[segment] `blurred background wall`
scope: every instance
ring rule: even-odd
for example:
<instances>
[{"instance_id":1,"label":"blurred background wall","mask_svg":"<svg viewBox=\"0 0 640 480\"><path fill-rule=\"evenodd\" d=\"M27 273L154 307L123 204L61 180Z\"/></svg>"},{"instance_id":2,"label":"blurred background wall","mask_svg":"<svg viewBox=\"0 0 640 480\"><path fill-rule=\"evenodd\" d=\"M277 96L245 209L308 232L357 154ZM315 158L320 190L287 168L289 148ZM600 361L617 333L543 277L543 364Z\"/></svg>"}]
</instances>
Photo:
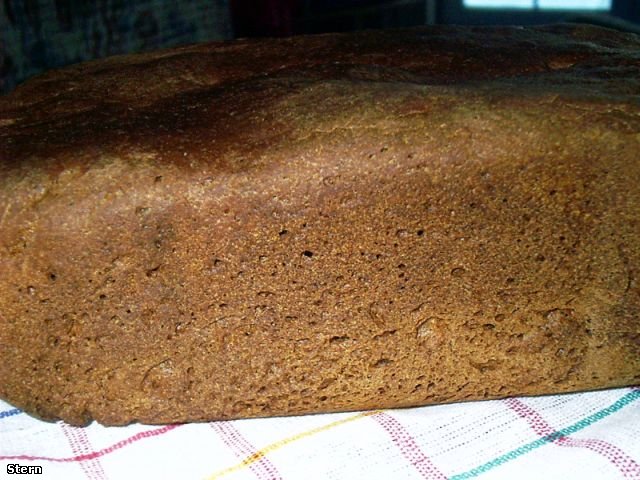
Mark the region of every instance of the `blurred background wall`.
<instances>
[{"instance_id":1,"label":"blurred background wall","mask_svg":"<svg viewBox=\"0 0 640 480\"><path fill-rule=\"evenodd\" d=\"M228 0L0 0L0 91L8 92L25 79L47 69L111 55L144 51L201 41L230 39L233 35Z\"/></svg>"},{"instance_id":2,"label":"blurred background wall","mask_svg":"<svg viewBox=\"0 0 640 480\"><path fill-rule=\"evenodd\" d=\"M374 28L391 28L431 24L527 24L575 21L588 22L640 33L640 0L0 0L0 92L5 93L27 78L47 69L110 55L143 51L190 43L239 37L280 36L326 32L340 32Z\"/></svg>"}]
</instances>

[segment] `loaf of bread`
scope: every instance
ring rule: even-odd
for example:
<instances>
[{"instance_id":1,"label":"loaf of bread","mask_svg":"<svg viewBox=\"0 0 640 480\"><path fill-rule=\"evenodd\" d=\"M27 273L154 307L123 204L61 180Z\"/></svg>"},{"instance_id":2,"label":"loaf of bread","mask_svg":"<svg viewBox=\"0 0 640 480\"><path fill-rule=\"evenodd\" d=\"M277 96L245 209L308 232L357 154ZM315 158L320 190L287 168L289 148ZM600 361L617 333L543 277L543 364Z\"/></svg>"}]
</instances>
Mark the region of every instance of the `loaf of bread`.
<instances>
[{"instance_id":1,"label":"loaf of bread","mask_svg":"<svg viewBox=\"0 0 640 480\"><path fill-rule=\"evenodd\" d=\"M439 27L195 45L152 53L111 58L57 70L31 80L0 101L0 397L38 417L83 425L94 419L106 425L179 422L394 407L605 388L640 383L640 38L589 26L563 25L528 28Z\"/></svg>"}]
</instances>

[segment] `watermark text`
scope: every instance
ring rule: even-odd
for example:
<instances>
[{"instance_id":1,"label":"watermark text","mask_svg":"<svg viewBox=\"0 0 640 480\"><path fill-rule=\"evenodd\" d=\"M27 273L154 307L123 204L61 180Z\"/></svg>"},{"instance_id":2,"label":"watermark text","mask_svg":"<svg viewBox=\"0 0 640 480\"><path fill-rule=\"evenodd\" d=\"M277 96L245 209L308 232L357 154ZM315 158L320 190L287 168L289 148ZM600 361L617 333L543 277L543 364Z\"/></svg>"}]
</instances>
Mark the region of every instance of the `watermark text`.
<instances>
[{"instance_id":1,"label":"watermark text","mask_svg":"<svg viewBox=\"0 0 640 480\"><path fill-rule=\"evenodd\" d=\"M8 474L42 474L43 472L42 466L26 465L12 464L8 464L6 470Z\"/></svg>"}]
</instances>

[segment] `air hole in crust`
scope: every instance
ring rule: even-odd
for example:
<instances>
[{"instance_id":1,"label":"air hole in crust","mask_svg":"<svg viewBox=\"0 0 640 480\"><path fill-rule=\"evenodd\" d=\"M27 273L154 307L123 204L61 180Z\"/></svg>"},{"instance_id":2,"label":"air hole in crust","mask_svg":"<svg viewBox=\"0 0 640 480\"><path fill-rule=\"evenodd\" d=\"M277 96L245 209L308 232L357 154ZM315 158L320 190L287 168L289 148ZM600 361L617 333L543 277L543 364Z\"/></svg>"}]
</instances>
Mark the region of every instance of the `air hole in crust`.
<instances>
[{"instance_id":1,"label":"air hole in crust","mask_svg":"<svg viewBox=\"0 0 640 480\"><path fill-rule=\"evenodd\" d=\"M382 367L390 364L391 362L392 364L392 360L385 358L380 358L374 365L374 367Z\"/></svg>"},{"instance_id":2,"label":"air hole in crust","mask_svg":"<svg viewBox=\"0 0 640 480\"><path fill-rule=\"evenodd\" d=\"M329 342L333 344L336 343L342 343L350 340L350 337L346 336L334 336L330 338Z\"/></svg>"}]
</instances>

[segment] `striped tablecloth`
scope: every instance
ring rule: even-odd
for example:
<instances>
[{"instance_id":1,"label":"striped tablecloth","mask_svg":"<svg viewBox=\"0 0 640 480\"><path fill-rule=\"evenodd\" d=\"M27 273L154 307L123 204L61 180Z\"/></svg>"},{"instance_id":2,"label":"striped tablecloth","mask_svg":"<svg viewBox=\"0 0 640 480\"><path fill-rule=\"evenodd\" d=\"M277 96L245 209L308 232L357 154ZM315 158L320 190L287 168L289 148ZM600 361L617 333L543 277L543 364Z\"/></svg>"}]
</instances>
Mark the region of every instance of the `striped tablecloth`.
<instances>
[{"instance_id":1,"label":"striped tablecloth","mask_svg":"<svg viewBox=\"0 0 640 480\"><path fill-rule=\"evenodd\" d=\"M520 398L409 409L160 426L103 427L94 423L85 428L71 427L61 422L52 424L39 421L0 401L0 478L24 478L7 474L8 465L43 467L38 478L69 479L323 479L467 479L476 477L490 479L595 479L640 478L640 388L626 388L579 394Z\"/></svg>"}]
</instances>

